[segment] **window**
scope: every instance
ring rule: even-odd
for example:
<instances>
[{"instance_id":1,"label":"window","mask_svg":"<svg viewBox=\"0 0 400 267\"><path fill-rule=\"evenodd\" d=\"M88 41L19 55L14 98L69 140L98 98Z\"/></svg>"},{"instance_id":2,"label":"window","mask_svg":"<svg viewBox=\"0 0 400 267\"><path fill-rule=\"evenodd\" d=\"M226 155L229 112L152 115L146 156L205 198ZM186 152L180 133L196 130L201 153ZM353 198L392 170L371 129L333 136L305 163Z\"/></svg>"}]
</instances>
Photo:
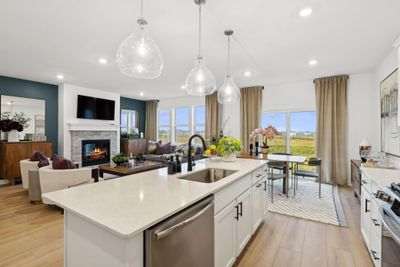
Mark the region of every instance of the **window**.
<instances>
[{"instance_id":1,"label":"window","mask_svg":"<svg viewBox=\"0 0 400 267\"><path fill-rule=\"evenodd\" d=\"M274 126L278 131L280 135L276 136L273 140L268 140L269 149L270 153L285 153L287 150L286 139L286 135L287 131L286 130L287 126L286 115L287 117L286 112L278 112L274 113L266 113L262 114L262 128L268 127L270 125Z\"/></svg>"},{"instance_id":2,"label":"window","mask_svg":"<svg viewBox=\"0 0 400 267\"><path fill-rule=\"evenodd\" d=\"M134 133L138 133L138 120L137 111L133 110L121 110L120 127L121 133L123 132Z\"/></svg>"},{"instance_id":3,"label":"window","mask_svg":"<svg viewBox=\"0 0 400 267\"><path fill-rule=\"evenodd\" d=\"M160 140L164 143L172 142L171 141L171 111L167 109L160 109L158 112L158 140Z\"/></svg>"},{"instance_id":4,"label":"window","mask_svg":"<svg viewBox=\"0 0 400 267\"><path fill-rule=\"evenodd\" d=\"M194 133L202 136L205 137L205 106L198 106L193 110L195 110L194 121Z\"/></svg>"},{"instance_id":5,"label":"window","mask_svg":"<svg viewBox=\"0 0 400 267\"><path fill-rule=\"evenodd\" d=\"M191 111L189 107L182 107L180 108L176 108L175 111L175 142L179 143L183 143L187 142L191 134L190 119Z\"/></svg>"},{"instance_id":6,"label":"window","mask_svg":"<svg viewBox=\"0 0 400 267\"><path fill-rule=\"evenodd\" d=\"M266 113L262 114L262 127L266 127L269 125L275 126L280 134L268 143L270 147L270 153L290 153L294 155L303 155L309 157L315 156L316 152L316 111L302 111L300 112L286 112Z\"/></svg>"}]
</instances>

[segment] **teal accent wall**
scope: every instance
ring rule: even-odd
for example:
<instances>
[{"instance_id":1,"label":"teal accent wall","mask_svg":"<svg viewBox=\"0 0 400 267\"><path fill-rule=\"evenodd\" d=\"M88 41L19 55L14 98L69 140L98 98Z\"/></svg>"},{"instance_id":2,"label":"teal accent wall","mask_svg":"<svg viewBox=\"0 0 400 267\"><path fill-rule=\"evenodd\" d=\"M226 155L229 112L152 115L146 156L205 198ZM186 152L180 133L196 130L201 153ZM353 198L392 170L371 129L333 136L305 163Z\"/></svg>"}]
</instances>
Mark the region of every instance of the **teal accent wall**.
<instances>
[{"instance_id":1,"label":"teal accent wall","mask_svg":"<svg viewBox=\"0 0 400 267\"><path fill-rule=\"evenodd\" d=\"M49 84L14 78L2 76L0 76L0 95L5 95L38 99L45 100L45 132L48 141L52 141L53 153L57 153L58 149L58 86L56 85Z\"/></svg>"},{"instance_id":2,"label":"teal accent wall","mask_svg":"<svg viewBox=\"0 0 400 267\"><path fill-rule=\"evenodd\" d=\"M145 133L145 126L146 106L146 102L141 100L134 99L122 97L120 99L120 106L121 110L123 109L136 110L139 114L139 132L141 132Z\"/></svg>"}]
</instances>

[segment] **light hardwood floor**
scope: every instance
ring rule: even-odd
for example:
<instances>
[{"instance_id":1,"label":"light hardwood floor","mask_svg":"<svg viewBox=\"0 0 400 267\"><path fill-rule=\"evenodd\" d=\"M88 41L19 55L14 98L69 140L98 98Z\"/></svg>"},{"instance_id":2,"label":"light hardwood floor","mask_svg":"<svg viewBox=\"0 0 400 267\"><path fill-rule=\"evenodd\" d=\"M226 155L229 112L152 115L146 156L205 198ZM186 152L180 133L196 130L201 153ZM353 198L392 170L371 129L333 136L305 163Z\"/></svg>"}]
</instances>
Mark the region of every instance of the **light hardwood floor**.
<instances>
[{"instance_id":1,"label":"light hardwood floor","mask_svg":"<svg viewBox=\"0 0 400 267\"><path fill-rule=\"evenodd\" d=\"M342 228L272 213L268 214L266 221L260 228L258 232L242 254L235 265L242 267L271 266L282 266L286 267L299 266L321 267L325 266L344 267L350 266L365 267L373 267L359 231L359 213L360 205L350 189L340 189L344 209L350 228ZM59 267L63 266L63 216L59 210L43 205L33 205L29 203L26 191L20 186L0 187L0 266L14 267Z\"/></svg>"}]
</instances>

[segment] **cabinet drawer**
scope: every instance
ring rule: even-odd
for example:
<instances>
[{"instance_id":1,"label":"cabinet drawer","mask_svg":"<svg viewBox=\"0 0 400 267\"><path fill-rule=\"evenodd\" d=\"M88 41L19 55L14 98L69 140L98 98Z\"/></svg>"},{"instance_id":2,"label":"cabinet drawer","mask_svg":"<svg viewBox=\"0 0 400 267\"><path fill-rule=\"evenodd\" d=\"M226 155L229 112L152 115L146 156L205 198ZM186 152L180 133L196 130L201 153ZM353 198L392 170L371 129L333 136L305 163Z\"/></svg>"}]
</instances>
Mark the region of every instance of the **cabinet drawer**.
<instances>
[{"instance_id":1,"label":"cabinet drawer","mask_svg":"<svg viewBox=\"0 0 400 267\"><path fill-rule=\"evenodd\" d=\"M252 184L254 184L260 181L261 178L262 180L263 174L263 169L261 166L260 168L254 171L253 170L252 177Z\"/></svg>"},{"instance_id":2,"label":"cabinet drawer","mask_svg":"<svg viewBox=\"0 0 400 267\"><path fill-rule=\"evenodd\" d=\"M238 181L216 193L214 198L215 202L214 214L216 214L230 203L236 199L239 195L251 187L252 178L251 174L242 178Z\"/></svg>"},{"instance_id":3,"label":"cabinet drawer","mask_svg":"<svg viewBox=\"0 0 400 267\"><path fill-rule=\"evenodd\" d=\"M371 221L371 226L370 231L372 239L374 237L377 239L379 239L381 235L382 230L381 221L379 215L379 207L374 198L372 198L370 203L371 209L370 217Z\"/></svg>"},{"instance_id":4,"label":"cabinet drawer","mask_svg":"<svg viewBox=\"0 0 400 267\"><path fill-rule=\"evenodd\" d=\"M369 177L368 175L367 177L367 175L363 173L362 175L361 184L366 190L369 193L371 193L371 181Z\"/></svg>"},{"instance_id":5,"label":"cabinet drawer","mask_svg":"<svg viewBox=\"0 0 400 267\"><path fill-rule=\"evenodd\" d=\"M381 245L381 240L373 235L371 236L371 240L369 248L368 247L370 255L375 267L381 267L381 258L382 254Z\"/></svg>"}]
</instances>

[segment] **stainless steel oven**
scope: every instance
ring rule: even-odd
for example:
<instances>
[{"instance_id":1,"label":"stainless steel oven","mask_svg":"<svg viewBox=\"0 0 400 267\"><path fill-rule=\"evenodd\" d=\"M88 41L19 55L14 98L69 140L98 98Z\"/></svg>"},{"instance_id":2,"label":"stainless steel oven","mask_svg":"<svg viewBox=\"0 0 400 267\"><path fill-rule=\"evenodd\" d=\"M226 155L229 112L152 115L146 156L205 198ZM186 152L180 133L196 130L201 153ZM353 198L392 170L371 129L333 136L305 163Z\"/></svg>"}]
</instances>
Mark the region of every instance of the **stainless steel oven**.
<instances>
[{"instance_id":1,"label":"stainless steel oven","mask_svg":"<svg viewBox=\"0 0 400 267\"><path fill-rule=\"evenodd\" d=\"M396 212L400 211L400 201L395 200L391 206L387 205L381 206L380 211L380 215L382 223L382 228L381 257L381 267L400 267L400 218L398 213Z\"/></svg>"},{"instance_id":2,"label":"stainless steel oven","mask_svg":"<svg viewBox=\"0 0 400 267\"><path fill-rule=\"evenodd\" d=\"M174 215L153 227L145 231L145 267L214 267L214 204L213 195Z\"/></svg>"}]
</instances>

